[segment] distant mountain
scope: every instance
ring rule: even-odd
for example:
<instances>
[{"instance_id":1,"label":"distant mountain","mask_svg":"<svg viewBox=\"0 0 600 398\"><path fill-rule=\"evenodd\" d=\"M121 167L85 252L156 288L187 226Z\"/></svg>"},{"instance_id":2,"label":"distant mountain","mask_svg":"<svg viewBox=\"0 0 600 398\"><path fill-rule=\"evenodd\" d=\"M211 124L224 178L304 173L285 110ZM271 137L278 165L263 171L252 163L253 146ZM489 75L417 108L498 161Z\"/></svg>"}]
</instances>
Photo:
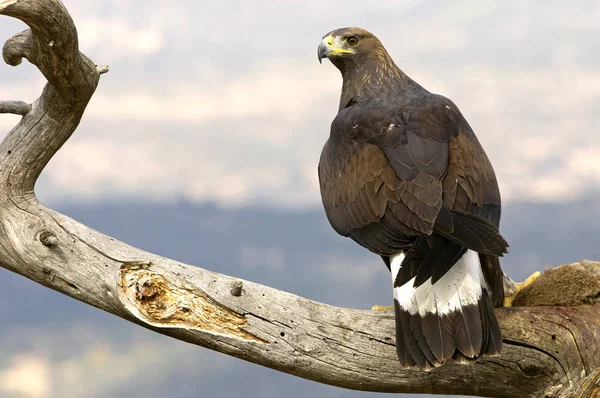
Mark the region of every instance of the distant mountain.
<instances>
[{"instance_id":1,"label":"distant mountain","mask_svg":"<svg viewBox=\"0 0 600 398\"><path fill-rule=\"evenodd\" d=\"M195 395L214 396L279 397L284 394L290 398L309 395L321 397L368 397L376 394L347 391L302 380L159 336L54 292L7 271L0 270L0 353L4 360L0 368L0 376L22 362L22 358L34 358L44 365L53 382L45 397L104 397L137 396L154 397ZM321 209L292 211L250 208L240 209L221 209L213 205L128 203L112 204L62 205L58 210L98 230L142 249L215 271L254 281L317 300L340 306L368 308L374 304L391 304L390 277L381 260L347 239L338 236L329 226ZM511 245L510 252L502 262L505 270L516 280L522 280L533 271L568 262L600 258L600 202L591 199L575 203L561 204L522 203L505 206L501 230ZM15 396L0 387L0 396ZM139 356L144 358L145 364L138 363Z\"/></svg>"}]
</instances>

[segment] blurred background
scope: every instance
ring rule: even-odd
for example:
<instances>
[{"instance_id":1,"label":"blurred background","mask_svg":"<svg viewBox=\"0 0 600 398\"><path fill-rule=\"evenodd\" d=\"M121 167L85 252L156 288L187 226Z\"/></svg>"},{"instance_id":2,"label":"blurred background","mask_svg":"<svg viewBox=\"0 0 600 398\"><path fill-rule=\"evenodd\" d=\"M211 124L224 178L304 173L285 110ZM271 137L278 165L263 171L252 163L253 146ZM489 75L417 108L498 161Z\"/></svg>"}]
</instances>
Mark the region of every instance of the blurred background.
<instances>
[{"instance_id":1,"label":"blurred background","mask_svg":"<svg viewBox=\"0 0 600 398\"><path fill-rule=\"evenodd\" d=\"M596 1L459 1L449 4L436 1L328 1L280 2L263 0L222 2L135 0L63 0L78 26L81 52L112 68L102 79L78 130L47 167L36 187L39 198L46 204L90 226L140 248L201 267L276 287L305 297L344 307L369 308L374 304L392 304L388 273L380 259L332 231L321 208L316 169L319 155L337 108L342 77L329 62L318 65L315 48L324 34L338 27L360 26L378 35L402 70L431 91L448 96L460 107L491 159L499 179L504 205L501 230L511 245L502 267L516 280L553 265L600 257L600 105L600 4ZM155 334L0 269L0 398L233 396L260 397L372 397L376 394L349 391L309 382ZM35 101L45 82L40 73L27 62L15 69L0 64L0 99ZM18 21L0 16L1 42L27 27ZM5 135L20 118L0 114L0 134Z\"/></svg>"}]
</instances>

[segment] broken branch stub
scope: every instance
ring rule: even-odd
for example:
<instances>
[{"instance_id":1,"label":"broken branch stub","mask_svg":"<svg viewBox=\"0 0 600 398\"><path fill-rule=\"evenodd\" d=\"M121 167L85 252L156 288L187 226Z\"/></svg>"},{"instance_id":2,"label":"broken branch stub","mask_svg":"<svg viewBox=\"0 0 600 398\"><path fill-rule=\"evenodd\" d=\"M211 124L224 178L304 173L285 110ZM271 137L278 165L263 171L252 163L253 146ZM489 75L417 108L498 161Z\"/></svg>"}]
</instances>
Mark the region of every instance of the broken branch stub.
<instances>
[{"instance_id":1,"label":"broken branch stub","mask_svg":"<svg viewBox=\"0 0 600 398\"><path fill-rule=\"evenodd\" d=\"M31 105L26 103L22 101L0 101L0 113L6 113L19 115L24 116L31 110Z\"/></svg>"}]
</instances>

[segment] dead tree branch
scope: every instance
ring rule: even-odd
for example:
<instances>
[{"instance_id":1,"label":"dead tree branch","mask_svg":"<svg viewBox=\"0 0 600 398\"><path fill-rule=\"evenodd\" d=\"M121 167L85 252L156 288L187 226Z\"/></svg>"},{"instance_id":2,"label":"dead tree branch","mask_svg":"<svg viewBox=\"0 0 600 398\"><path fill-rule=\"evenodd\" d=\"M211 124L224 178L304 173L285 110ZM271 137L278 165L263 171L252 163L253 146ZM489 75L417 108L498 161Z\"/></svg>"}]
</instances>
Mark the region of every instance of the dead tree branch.
<instances>
[{"instance_id":1,"label":"dead tree branch","mask_svg":"<svg viewBox=\"0 0 600 398\"><path fill-rule=\"evenodd\" d=\"M26 103L22 101L0 101L0 113L4 113L15 114L19 115L24 116L31 110L31 105Z\"/></svg>"},{"instance_id":2,"label":"dead tree branch","mask_svg":"<svg viewBox=\"0 0 600 398\"><path fill-rule=\"evenodd\" d=\"M40 204L34 195L34 184L48 162L75 130L106 66L98 66L79 52L75 25L60 0L0 0L0 13L23 21L31 28L8 39L3 50L4 61L17 66L24 57L39 69L48 81L40 97L32 106L16 102L0 104L0 109L24 116L0 145L0 265L48 287L147 328L166 335L304 378L341 387L368 391L478 395L502 397L564 397L582 388L596 380L600 366L600 305L517 307L497 310L504 335L504 350L501 358L483 358L470 365L449 364L429 372L401 369L395 355L393 314L333 307L271 288L184 264L145 252L108 237Z\"/></svg>"}]
</instances>

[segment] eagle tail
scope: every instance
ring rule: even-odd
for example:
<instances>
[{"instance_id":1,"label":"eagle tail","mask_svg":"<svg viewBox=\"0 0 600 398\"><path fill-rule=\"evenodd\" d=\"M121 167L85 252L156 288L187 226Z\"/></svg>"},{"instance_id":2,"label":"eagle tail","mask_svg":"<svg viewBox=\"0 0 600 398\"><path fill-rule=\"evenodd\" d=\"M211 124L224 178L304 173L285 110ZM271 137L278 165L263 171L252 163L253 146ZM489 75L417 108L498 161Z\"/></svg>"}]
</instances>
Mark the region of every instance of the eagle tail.
<instances>
[{"instance_id":1,"label":"eagle tail","mask_svg":"<svg viewBox=\"0 0 600 398\"><path fill-rule=\"evenodd\" d=\"M400 286L394 287L394 304L396 320L396 346L398 358L403 367L417 367L428 370L441 365L452 358L458 362L464 363L483 355L499 355L502 347L501 331L493 311L493 307L487 284L482 272L479 253L468 249L449 270L438 280L432 284L430 279L414 288L414 278ZM390 267L394 281L405 257L403 253L390 257Z\"/></svg>"}]
</instances>

